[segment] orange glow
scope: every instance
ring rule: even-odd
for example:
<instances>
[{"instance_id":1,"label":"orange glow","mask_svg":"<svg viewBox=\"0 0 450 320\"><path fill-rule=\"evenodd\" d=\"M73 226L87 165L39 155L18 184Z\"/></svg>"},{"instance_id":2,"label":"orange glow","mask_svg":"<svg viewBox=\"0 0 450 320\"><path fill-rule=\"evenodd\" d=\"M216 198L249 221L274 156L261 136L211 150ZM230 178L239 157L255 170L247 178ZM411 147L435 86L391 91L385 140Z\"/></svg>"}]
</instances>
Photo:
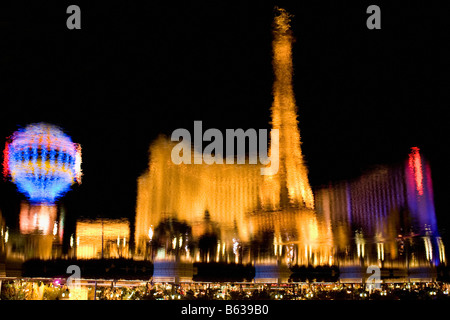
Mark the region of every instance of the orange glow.
<instances>
[{"instance_id":1,"label":"orange glow","mask_svg":"<svg viewBox=\"0 0 450 320\"><path fill-rule=\"evenodd\" d=\"M129 245L130 234L129 223L126 219L99 219L95 220L82 220L77 222L76 227L76 241L77 245L76 250L76 255L77 259L90 259L101 258L103 253L103 258L127 258Z\"/></svg>"},{"instance_id":2,"label":"orange glow","mask_svg":"<svg viewBox=\"0 0 450 320\"><path fill-rule=\"evenodd\" d=\"M148 170L138 180L135 236L136 252L143 255L148 252L150 227L156 228L166 221L179 221L187 223L191 228L193 240L197 240L206 234L217 233L221 254L218 249L214 256L204 255L205 262L209 259L250 262L250 256L243 257L238 254L237 243L249 243L263 238L264 234L271 233L277 244L277 256L286 255L286 248L296 245L302 248L307 247L309 254L305 257L296 257L296 262L303 264L330 264L332 239L328 222L318 217L314 211L314 198L308 179L308 173L302 154L296 107L292 82L292 38L290 34L289 15L285 10L280 9L274 23L273 42L273 66L275 74L275 81L273 87L272 128L279 130L279 141L271 141L270 155L274 147L278 147L280 168L275 175L260 175L262 164L180 164L174 164L171 159L171 152L175 144L165 137L160 137L151 145ZM177 254L195 257L200 260L200 252L191 252L187 250ZM166 244L167 250L176 250L177 246L173 246L173 238L168 237ZM196 151L192 150L191 155L194 159ZM272 259L272 257L262 257L262 259ZM292 257L286 256L290 262ZM274 247L270 252L275 253ZM152 234L154 240L158 238Z\"/></svg>"},{"instance_id":3,"label":"orange glow","mask_svg":"<svg viewBox=\"0 0 450 320\"><path fill-rule=\"evenodd\" d=\"M48 235L52 234L53 229L57 214L57 210L56 206L52 205L31 205L25 202L22 202L21 206L19 218L20 226L20 232L23 234L28 234L36 232L44 235Z\"/></svg>"},{"instance_id":4,"label":"orange glow","mask_svg":"<svg viewBox=\"0 0 450 320\"><path fill-rule=\"evenodd\" d=\"M293 66L292 59L292 42L293 38L290 31L290 22L291 16L283 9L278 9L279 15L275 17L273 28L273 65L275 76L273 87L272 124L273 129L278 129L280 133L279 137L280 167L279 171L275 178L278 186L283 189L287 188L287 193L284 197L282 193L278 192L282 197L276 203L271 203L272 207L298 206L313 209L314 205L313 193L309 184L307 167L305 166L301 148L301 142L297 116L297 108L292 83ZM267 203L266 199L263 199L263 203ZM273 181L270 183L273 188Z\"/></svg>"}]
</instances>

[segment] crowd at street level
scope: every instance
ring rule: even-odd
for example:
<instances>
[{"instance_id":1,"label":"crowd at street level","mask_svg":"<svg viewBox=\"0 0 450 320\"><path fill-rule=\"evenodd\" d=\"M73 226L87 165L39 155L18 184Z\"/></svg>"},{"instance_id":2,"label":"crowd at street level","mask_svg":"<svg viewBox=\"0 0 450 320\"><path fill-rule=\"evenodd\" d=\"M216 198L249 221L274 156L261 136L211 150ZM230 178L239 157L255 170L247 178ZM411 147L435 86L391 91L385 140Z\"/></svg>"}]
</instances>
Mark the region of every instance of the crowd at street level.
<instances>
[{"instance_id":1,"label":"crowd at street level","mask_svg":"<svg viewBox=\"0 0 450 320\"><path fill-rule=\"evenodd\" d=\"M258 284L248 283L186 283L178 284L146 282L141 285L133 286L121 285L117 282L113 282L108 286L99 286L92 284L81 287L83 299L94 300L427 300L446 299L450 300L449 295L450 284L441 282L382 284L380 289L369 288L363 284L323 283ZM2 281L0 299L5 300L61 300L76 299L67 285L58 283L58 281L48 281L24 279Z\"/></svg>"}]
</instances>

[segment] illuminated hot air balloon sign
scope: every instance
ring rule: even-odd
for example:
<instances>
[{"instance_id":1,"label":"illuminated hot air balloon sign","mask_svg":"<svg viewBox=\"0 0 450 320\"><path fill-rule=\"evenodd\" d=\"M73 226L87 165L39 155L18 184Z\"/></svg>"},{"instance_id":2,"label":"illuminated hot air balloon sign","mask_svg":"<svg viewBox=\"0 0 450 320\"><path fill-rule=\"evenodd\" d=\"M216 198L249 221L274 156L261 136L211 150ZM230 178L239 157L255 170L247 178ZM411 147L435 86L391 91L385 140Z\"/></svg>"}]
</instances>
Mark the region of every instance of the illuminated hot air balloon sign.
<instances>
[{"instance_id":1,"label":"illuminated hot air balloon sign","mask_svg":"<svg viewBox=\"0 0 450 320\"><path fill-rule=\"evenodd\" d=\"M3 173L5 177L10 177L12 182L16 184L20 192L24 193L32 204L52 204L69 190L73 183L81 183L81 149L80 145L72 142L71 138L62 131L59 127L44 123L31 124L17 131L10 137L7 140L4 152L4 163Z\"/></svg>"}]
</instances>

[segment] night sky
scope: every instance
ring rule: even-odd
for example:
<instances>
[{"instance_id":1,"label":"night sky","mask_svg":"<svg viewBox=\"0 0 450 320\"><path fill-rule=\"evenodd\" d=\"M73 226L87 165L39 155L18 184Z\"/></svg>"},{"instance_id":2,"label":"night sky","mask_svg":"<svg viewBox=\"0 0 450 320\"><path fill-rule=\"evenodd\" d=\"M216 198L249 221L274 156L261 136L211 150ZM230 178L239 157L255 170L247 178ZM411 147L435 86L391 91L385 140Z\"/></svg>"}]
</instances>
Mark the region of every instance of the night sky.
<instances>
[{"instance_id":1,"label":"night sky","mask_svg":"<svg viewBox=\"0 0 450 320\"><path fill-rule=\"evenodd\" d=\"M83 148L83 182L60 200L66 208L69 221L81 217L129 217L132 222L135 213L136 179L147 168L149 144L160 134L170 135L175 128L186 128L193 133L193 120L202 120L204 129L249 128L270 128L270 107L272 102L271 27L275 4L295 15L292 26L296 41L294 45L294 88L297 101L303 149L311 184L316 187L329 182L356 177L376 164L391 164L405 160L411 147L418 146L431 164L438 221L441 231L450 230L447 203L450 153L448 146L448 116L450 77L449 41L450 29L449 9L433 2L399 1L395 4L376 1L253 1L201 1L178 3L163 1L98 2L39 1L26 4L2 3L0 9L0 67L1 85L0 144L3 150L5 138L25 124L42 121L59 125ZM16 222L21 197L12 183L1 181L0 186L0 209L11 224ZM68 30L66 9L72 3L81 7L81 30ZM372 3L381 7L381 30L368 30L366 9Z\"/></svg>"}]
</instances>

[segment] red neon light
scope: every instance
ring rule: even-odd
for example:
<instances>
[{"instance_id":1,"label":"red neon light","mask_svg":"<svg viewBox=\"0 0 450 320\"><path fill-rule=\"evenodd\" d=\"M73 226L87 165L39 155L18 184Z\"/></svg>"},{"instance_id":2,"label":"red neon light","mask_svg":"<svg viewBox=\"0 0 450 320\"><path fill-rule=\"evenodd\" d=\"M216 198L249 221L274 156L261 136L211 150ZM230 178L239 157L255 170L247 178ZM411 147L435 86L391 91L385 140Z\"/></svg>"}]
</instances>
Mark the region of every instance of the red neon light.
<instances>
[{"instance_id":1,"label":"red neon light","mask_svg":"<svg viewBox=\"0 0 450 320\"><path fill-rule=\"evenodd\" d=\"M9 171L9 160L8 162L9 156L9 142L6 142L5 148L3 153L4 157L3 166L3 175L6 180L7 175L8 177Z\"/></svg>"},{"instance_id":2,"label":"red neon light","mask_svg":"<svg viewBox=\"0 0 450 320\"><path fill-rule=\"evenodd\" d=\"M416 184L417 192L418 190L419 195L423 195L423 183L422 164L420 155L419 151L421 150L417 147L413 147L411 152L409 156L409 165L412 170L413 170Z\"/></svg>"}]
</instances>

